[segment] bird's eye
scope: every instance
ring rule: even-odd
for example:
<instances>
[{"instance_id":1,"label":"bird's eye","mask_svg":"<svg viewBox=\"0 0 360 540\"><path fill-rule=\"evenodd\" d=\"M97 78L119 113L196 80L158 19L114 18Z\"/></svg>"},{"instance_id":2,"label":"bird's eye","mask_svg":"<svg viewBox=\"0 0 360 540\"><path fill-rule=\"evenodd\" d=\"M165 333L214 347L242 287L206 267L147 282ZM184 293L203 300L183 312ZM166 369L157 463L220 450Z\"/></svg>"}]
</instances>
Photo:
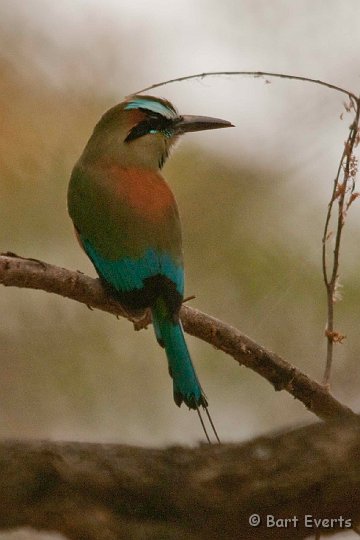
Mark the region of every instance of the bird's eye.
<instances>
[{"instance_id":1,"label":"bird's eye","mask_svg":"<svg viewBox=\"0 0 360 540\"><path fill-rule=\"evenodd\" d=\"M125 142L130 142L147 134L150 132L151 128L147 120L141 122L131 129L129 133L125 139Z\"/></svg>"},{"instance_id":2,"label":"bird's eye","mask_svg":"<svg viewBox=\"0 0 360 540\"><path fill-rule=\"evenodd\" d=\"M139 123L131 129L124 142L130 142L145 135L150 134L155 134L161 132L167 137L171 136L171 126L173 121L166 118L159 114L151 112L151 114L147 114L147 118Z\"/></svg>"}]
</instances>

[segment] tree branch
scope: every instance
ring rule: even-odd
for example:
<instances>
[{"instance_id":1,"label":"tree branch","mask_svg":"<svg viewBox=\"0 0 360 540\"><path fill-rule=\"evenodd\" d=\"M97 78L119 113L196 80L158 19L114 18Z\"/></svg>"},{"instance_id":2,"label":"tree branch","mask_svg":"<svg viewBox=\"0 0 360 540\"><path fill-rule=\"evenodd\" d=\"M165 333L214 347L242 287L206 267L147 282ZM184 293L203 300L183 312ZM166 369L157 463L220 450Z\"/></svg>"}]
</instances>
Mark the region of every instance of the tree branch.
<instances>
[{"instance_id":1,"label":"tree branch","mask_svg":"<svg viewBox=\"0 0 360 540\"><path fill-rule=\"evenodd\" d=\"M271 78L278 78L303 82L307 82L325 87L347 95L349 99L358 102L358 97L351 91L324 81L307 77L272 72L252 71L221 71L219 72L207 72L184 76L171 79L153 84L138 91L134 94L140 94L144 92L170 84L187 81L188 80L201 79L201 80L207 77L228 76L236 76L260 78L268 77Z\"/></svg>"},{"instance_id":2,"label":"tree branch","mask_svg":"<svg viewBox=\"0 0 360 540\"><path fill-rule=\"evenodd\" d=\"M183 305L181 312L181 318L185 329L188 333L201 339L211 344L234 358L238 363L251 369L266 379L274 386L275 390L285 390L304 404L306 408L323 420L354 418L358 417L352 410L338 401L329 393L328 389L315 381L276 354L259 345L235 328L196 309ZM7 286L38 289L63 296L118 316L125 316L134 322L133 318L122 309L120 305L109 297L98 279L93 279L79 272L72 271L32 259L25 259L12 254L5 254L0 257L0 283ZM135 325L137 329L144 326L149 320L146 316L143 322L137 320Z\"/></svg>"},{"instance_id":3,"label":"tree branch","mask_svg":"<svg viewBox=\"0 0 360 540\"><path fill-rule=\"evenodd\" d=\"M322 266L323 278L325 283L327 298L327 321L325 334L327 338L327 343L326 362L323 380L324 385L330 386L330 379L333 357L334 343L341 343L346 336L334 331L334 304L336 301L337 289L339 276L340 254L340 249L342 233L346 218L347 211L352 203L358 195L354 193L357 170L357 160L354 154L354 150L359 142L360 102L358 98L353 106L355 113L354 119L350 126L348 136L344 146L334 183L331 198L329 203L326 217L322 242ZM333 248L332 267L331 276L328 275L327 262L327 244L332 235L329 229L333 205L337 199L338 205L338 212L335 239L335 244ZM342 172L342 181L340 184L340 175Z\"/></svg>"},{"instance_id":4,"label":"tree branch","mask_svg":"<svg viewBox=\"0 0 360 540\"><path fill-rule=\"evenodd\" d=\"M70 442L7 441L0 443L0 529L28 526L38 529L57 531L72 540L114 540L120 538L138 539L142 538L153 539L164 538L197 540L202 539L302 539L315 532L314 519L322 519L323 535L356 526L360 519L360 440L359 423L340 422L314 425L274 436L262 437L242 445L204 445L194 449L176 447L164 449L151 449L119 445ZM277 519L298 518L298 523L291 522L285 527L266 527L269 514ZM262 522L256 527L249 526L249 517L258 513ZM330 526L327 520L334 519Z\"/></svg>"}]
</instances>

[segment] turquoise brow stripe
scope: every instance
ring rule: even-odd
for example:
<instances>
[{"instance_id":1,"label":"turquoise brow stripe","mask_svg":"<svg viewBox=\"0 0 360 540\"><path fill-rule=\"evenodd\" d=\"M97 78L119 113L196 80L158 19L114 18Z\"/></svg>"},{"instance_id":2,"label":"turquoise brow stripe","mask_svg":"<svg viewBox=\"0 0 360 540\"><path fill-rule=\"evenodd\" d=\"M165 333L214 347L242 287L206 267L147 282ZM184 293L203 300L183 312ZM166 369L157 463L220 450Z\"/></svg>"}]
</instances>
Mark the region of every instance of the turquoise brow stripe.
<instances>
[{"instance_id":1,"label":"turquoise brow stripe","mask_svg":"<svg viewBox=\"0 0 360 540\"><path fill-rule=\"evenodd\" d=\"M165 105L159 102L148 99L143 98L139 98L129 102L129 103L125 105L124 109L127 110L142 108L153 112L161 115L169 119L175 118L177 116L176 112Z\"/></svg>"}]
</instances>

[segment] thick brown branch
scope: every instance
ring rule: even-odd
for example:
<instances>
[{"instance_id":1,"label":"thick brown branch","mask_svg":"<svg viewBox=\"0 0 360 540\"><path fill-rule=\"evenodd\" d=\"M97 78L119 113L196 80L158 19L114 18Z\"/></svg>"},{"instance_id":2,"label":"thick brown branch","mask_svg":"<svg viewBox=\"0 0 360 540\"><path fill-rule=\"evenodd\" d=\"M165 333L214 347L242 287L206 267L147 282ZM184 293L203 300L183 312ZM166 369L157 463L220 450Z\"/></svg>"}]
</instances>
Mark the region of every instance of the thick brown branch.
<instances>
[{"instance_id":1,"label":"thick brown branch","mask_svg":"<svg viewBox=\"0 0 360 540\"><path fill-rule=\"evenodd\" d=\"M184 305L181 311L181 317L186 331L191 334L209 343L233 357L236 361L258 373L272 384L276 390L285 390L304 404L307 408L321 419L326 420L341 418L352 418L357 416L353 411L338 401L329 393L327 389L287 362L279 356L259 345L233 327L197 310ZM6 286L14 286L26 288L40 289L51 293L55 293L88 305L119 316L127 316L119 304L108 297L99 280L95 280L80 273L61 268L39 261L13 256L2 255L0 259L0 283Z\"/></svg>"},{"instance_id":2,"label":"thick brown branch","mask_svg":"<svg viewBox=\"0 0 360 540\"><path fill-rule=\"evenodd\" d=\"M198 539L302 539L314 533L314 518L323 520L323 534L330 534L358 523L360 519L360 436L358 425L339 422L313 425L276 436L263 437L242 445L217 445L213 447L150 449L118 445L63 442L1 442L0 447L0 529L26 526L63 533L68 539L106 540L147 538ZM278 519L298 519L280 527L267 527L265 522L272 523L268 515ZM249 517L257 513L262 521L258 527L249 526Z\"/></svg>"}]
</instances>

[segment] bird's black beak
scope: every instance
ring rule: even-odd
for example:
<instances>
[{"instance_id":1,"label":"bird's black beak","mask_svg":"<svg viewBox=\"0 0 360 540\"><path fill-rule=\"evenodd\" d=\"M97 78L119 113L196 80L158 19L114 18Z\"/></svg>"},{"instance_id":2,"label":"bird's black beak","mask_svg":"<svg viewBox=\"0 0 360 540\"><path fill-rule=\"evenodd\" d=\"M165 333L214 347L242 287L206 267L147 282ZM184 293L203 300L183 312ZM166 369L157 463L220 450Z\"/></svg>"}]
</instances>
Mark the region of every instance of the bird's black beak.
<instances>
[{"instance_id":1,"label":"bird's black beak","mask_svg":"<svg viewBox=\"0 0 360 540\"><path fill-rule=\"evenodd\" d=\"M193 132L197 131L215 129L230 127L235 127L228 121L216 118L201 116L185 115L180 117L174 122L174 126L177 134L181 134L189 132Z\"/></svg>"}]
</instances>

